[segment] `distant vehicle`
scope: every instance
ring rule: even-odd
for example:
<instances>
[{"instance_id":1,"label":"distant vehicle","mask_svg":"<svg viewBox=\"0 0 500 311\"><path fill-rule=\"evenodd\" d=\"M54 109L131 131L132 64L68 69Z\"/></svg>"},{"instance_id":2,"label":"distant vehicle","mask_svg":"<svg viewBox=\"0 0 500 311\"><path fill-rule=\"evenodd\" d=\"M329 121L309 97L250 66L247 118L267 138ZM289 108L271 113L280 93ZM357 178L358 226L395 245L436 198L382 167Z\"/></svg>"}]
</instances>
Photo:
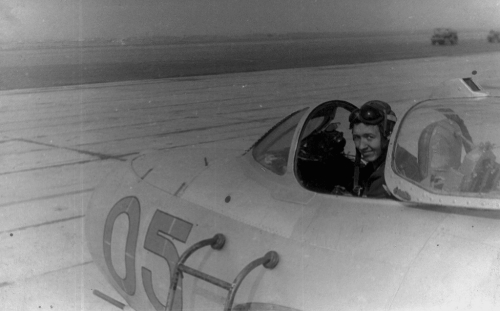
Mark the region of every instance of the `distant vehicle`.
<instances>
[{"instance_id":1,"label":"distant vehicle","mask_svg":"<svg viewBox=\"0 0 500 311\"><path fill-rule=\"evenodd\" d=\"M500 43L500 31L490 30L490 31L487 37L488 42L493 43Z\"/></svg>"},{"instance_id":2,"label":"distant vehicle","mask_svg":"<svg viewBox=\"0 0 500 311\"><path fill-rule=\"evenodd\" d=\"M433 35L431 39L432 45L437 45L435 44L444 45L454 45L458 43L458 36L456 31L449 28L435 28L434 31Z\"/></svg>"},{"instance_id":3,"label":"distant vehicle","mask_svg":"<svg viewBox=\"0 0 500 311\"><path fill-rule=\"evenodd\" d=\"M395 310L500 310L500 165L500 122L500 97L490 96L470 78L449 80L432 92L430 99L415 103L396 124L387 154L385 173L387 188L396 199L371 199L331 190L353 175L346 171L346 157L354 161L355 147L350 138L349 114L358 107L343 100L332 100L299 110L280 121L243 154L239 151L219 147L200 149L189 147L140 154L112 173L96 188L85 216L87 243L94 262L110 284L134 310L149 311L161 310L190 311L214 310L265 311Z\"/></svg>"}]
</instances>

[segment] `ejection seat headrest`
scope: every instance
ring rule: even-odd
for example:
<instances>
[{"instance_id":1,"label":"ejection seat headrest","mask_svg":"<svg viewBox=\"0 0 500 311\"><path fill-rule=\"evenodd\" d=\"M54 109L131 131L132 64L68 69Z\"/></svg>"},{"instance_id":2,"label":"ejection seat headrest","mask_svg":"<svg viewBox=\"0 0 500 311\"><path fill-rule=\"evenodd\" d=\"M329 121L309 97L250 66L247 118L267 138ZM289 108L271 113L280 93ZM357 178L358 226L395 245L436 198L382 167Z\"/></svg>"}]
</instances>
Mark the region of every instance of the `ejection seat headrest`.
<instances>
[{"instance_id":1,"label":"ejection seat headrest","mask_svg":"<svg viewBox=\"0 0 500 311\"><path fill-rule=\"evenodd\" d=\"M432 174L437 173L443 173L452 168L457 170L461 164L462 142L459 133L461 133L460 126L454 121L447 118L442 120L431 123L424 129L420 135L418 143L418 161L421 177L423 179Z\"/></svg>"}]
</instances>

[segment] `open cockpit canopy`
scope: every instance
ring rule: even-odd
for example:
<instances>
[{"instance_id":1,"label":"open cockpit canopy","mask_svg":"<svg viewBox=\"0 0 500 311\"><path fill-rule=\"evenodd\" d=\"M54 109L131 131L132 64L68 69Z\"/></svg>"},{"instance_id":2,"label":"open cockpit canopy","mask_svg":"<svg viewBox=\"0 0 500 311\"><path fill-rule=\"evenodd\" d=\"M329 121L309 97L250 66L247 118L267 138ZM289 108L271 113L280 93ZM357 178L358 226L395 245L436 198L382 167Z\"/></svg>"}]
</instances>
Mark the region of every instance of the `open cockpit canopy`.
<instances>
[{"instance_id":1,"label":"open cockpit canopy","mask_svg":"<svg viewBox=\"0 0 500 311\"><path fill-rule=\"evenodd\" d=\"M422 102L410 109L401 121L393 138L389 158L391 165L386 166L386 181L392 192L401 199L409 201L445 205L500 209L500 147L500 97L473 97L469 98L435 99Z\"/></svg>"}]
</instances>

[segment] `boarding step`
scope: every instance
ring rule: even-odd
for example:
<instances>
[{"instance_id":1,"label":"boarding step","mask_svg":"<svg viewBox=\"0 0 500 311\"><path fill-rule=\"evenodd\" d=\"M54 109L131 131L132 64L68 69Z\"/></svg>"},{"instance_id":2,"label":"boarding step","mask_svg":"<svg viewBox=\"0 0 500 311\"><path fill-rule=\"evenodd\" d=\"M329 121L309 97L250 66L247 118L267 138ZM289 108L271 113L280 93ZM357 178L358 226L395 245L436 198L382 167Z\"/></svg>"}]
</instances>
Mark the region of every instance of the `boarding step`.
<instances>
[{"instance_id":1,"label":"boarding step","mask_svg":"<svg viewBox=\"0 0 500 311\"><path fill-rule=\"evenodd\" d=\"M268 269L272 269L276 267L279 261L279 255L274 251L268 251L263 257L256 259L251 262L244 268L239 273L232 283L227 282L218 278L184 265L185 261L196 251L206 246L211 246L212 249L217 250L221 250L225 243L226 239L224 235L220 233L209 239L206 239L194 244L183 253L176 264L171 279L165 311L172 311L178 282L179 278L182 274L182 272L203 280L219 287L226 289L228 292L225 302L224 311L230 311L232 307L237 290L247 275L256 268L261 265Z\"/></svg>"}]
</instances>

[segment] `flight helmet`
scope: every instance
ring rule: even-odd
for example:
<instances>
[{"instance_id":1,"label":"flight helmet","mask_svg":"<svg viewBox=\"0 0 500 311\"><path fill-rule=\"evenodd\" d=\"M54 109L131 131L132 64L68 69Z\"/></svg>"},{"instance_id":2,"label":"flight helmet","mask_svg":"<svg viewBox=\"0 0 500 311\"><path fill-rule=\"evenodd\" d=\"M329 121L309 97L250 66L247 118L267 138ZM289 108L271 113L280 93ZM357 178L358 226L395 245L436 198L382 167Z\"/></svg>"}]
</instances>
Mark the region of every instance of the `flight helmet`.
<instances>
[{"instance_id":1,"label":"flight helmet","mask_svg":"<svg viewBox=\"0 0 500 311\"><path fill-rule=\"evenodd\" d=\"M371 100L362 105L359 109L354 110L349 117L350 129L352 129L355 124L363 123L369 125L378 125L381 133L385 138L389 138L391 134L397 119L395 114L388 103L378 100Z\"/></svg>"}]
</instances>

